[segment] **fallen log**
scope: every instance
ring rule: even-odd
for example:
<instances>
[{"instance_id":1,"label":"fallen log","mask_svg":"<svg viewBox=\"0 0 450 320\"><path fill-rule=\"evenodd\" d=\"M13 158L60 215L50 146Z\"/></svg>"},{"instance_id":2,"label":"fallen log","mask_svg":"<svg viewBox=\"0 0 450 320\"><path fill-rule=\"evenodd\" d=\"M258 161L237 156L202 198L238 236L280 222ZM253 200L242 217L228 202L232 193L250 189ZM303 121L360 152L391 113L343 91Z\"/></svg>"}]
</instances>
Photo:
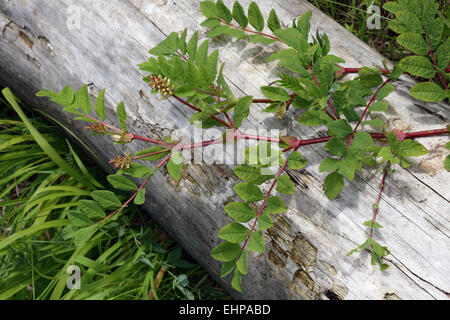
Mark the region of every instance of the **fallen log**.
<instances>
[{"instance_id":1,"label":"fallen log","mask_svg":"<svg viewBox=\"0 0 450 320\"><path fill-rule=\"evenodd\" d=\"M288 172L296 182L296 193L288 200L288 212L275 218L275 226L265 233L266 253L251 255L249 263L250 275L243 279L244 293L240 294L230 288L229 279L220 279L220 264L211 258L209 252L219 241L216 232L230 221L223 209L224 205L237 198L232 188L238 181L232 170L233 165L217 164L187 164L180 183L175 183L164 170L155 174L147 186L147 200L143 207L205 268L238 299L448 299L450 290L449 189L448 184L449 174L443 168L445 136L418 140L430 150L429 154L414 161L409 169L399 169L393 177L388 177L379 208L379 221L384 227L382 233L374 233L392 251L386 260L391 267L382 273L371 266L369 253L347 257L346 253L364 241L368 233L361 224L370 218L372 205L376 198L382 173L365 171L347 184L339 199L329 201L323 193L322 184L325 175L318 172L318 166L325 153L320 146L302 147L302 153L310 162L304 170ZM78 89L85 82L94 96L103 88L107 88L108 115L113 119L114 107L120 100L125 102L129 114L128 125L137 134L161 139L177 129L193 132L188 120L193 112L174 99L160 101L141 80L143 75L136 66L148 58L148 51L173 31L182 31L186 26L190 33L198 29L203 37L206 30L199 26L203 18L197 1L189 0L115 0L81 1L67 0L57 2L16 0L0 2L0 85L7 85L28 105L37 107L52 115L73 131L95 151L104 167L113 172L107 161L120 152L134 152L146 146L141 142L113 148L106 138L88 135L83 123L75 121L59 107L35 96L40 87L58 91L66 84ZM272 50L246 41L212 40L212 47L220 49L220 59L227 63L223 73L237 95L251 94L259 98L259 87L274 81L279 70L273 63L264 64ZM267 15L273 5L286 25L307 10L313 10L312 29L327 33L330 37L332 53L346 60L345 66L380 65L383 57L342 27L305 1L258 1L263 12ZM425 104L411 98L407 92L414 82L405 75L396 86L396 91L387 98L390 108L387 118L390 127L410 131L440 128L448 124L450 109L445 103ZM245 128L289 129L290 134L304 139L320 136L326 133L285 120L277 120L261 111L264 105L254 105ZM251 1L244 0L242 4L247 7Z\"/></svg>"}]
</instances>

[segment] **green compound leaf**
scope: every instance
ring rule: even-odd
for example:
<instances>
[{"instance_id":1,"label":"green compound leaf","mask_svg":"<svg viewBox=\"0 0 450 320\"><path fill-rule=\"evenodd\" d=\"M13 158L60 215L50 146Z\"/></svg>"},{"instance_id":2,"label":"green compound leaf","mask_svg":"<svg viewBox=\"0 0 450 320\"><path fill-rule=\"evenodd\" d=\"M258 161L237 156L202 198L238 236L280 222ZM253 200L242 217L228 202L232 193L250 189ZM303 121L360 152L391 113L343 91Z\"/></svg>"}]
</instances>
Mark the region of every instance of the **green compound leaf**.
<instances>
[{"instance_id":1,"label":"green compound leaf","mask_svg":"<svg viewBox=\"0 0 450 320\"><path fill-rule=\"evenodd\" d=\"M108 181L114 188L125 191L130 191L137 190L137 187L135 183L129 179L121 175L108 175L107 178Z\"/></svg>"},{"instance_id":2,"label":"green compound leaf","mask_svg":"<svg viewBox=\"0 0 450 320\"><path fill-rule=\"evenodd\" d=\"M339 165L339 160L335 158L327 158L323 159L319 167L319 172L321 172L334 171L338 169Z\"/></svg>"},{"instance_id":3,"label":"green compound leaf","mask_svg":"<svg viewBox=\"0 0 450 320\"><path fill-rule=\"evenodd\" d=\"M288 158L288 168L294 170L298 170L304 168L307 164L308 160L302 156L302 154L298 152L295 151L291 153Z\"/></svg>"},{"instance_id":4,"label":"green compound leaf","mask_svg":"<svg viewBox=\"0 0 450 320\"><path fill-rule=\"evenodd\" d=\"M141 205L145 203L145 197L146 189L144 188L142 188L138 193L134 199L134 203L137 205Z\"/></svg>"},{"instance_id":5,"label":"green compound leaf","mask_svg":"<svg viewBox=\"0 0 450 320\"><path fill-rule=\"evenodd\" d=\"M273 196L268 198L266 207L265 212L265 213L270 214L279 214L284 213L287 209L287 207L285 203L280 197L276 196Z\"/></svg>"},{"instance_id":6,"label":"green compound leaf","mask_svg":"<svg viewBox=\"0 0 450 320\"><path fill-rule=\"evenodd\" d=\"M435 83L431 82L422 82L417 84L410 89L410 93L413 97L424 101L431 102L439 102L445 99L446 95L445 91Z\"/></svg>"},{"instance_id":7,"label":"green compound leaf","mask_svg":"<svg viewBox=\"0 0 450 320\"><path fill-rule=\"evenodd\" d=\"M234 108L233 121L235 125L236 128L240 127L242 123L242 121L248 117L250 111L250 107L254 98L251 96L246 96L238 100Z\"/></svg>"},{"instance_id":8,"label":"green compound leaf","mask_svg":"<svg viewBox=\"0 0 450 320\"><path fill-rule=\"evenodd\" d=\"M338 156L342 156L344 153L346 149L346 145L344 141L335 137L334 137L328 141L325 145L324 148L328 151L334 155Z\"/></svg>"},{"instance_id":9,"label":"green compound leaf","mask_svg":"<svg viewBox=\"0 0 450 320\"><path fill-rule=\"evenodd\" d=\"M386 101L375 101L369 108L369 110L372 112L378 112L387 111L388 109L388 105Z\"/></svg>"},{"instance_id":10,"label":"green compound leaf","mask_svg":"<svg viewBox=\"0 0 450 320\"><path fill-rule=\"evenodd\" d=\"M234 272L231 284L232 286L236 291L243 292L242 281L242 275L237 268L236 268Z\"/></svg>"},{"instance_id":11,"label":"green compound leaf","mask_svg":"<svg viewBox=\"0 0 450 320\"><path fill-rule=\"evenodd\" d=\"M252 202L259 201L264 199L264 195L256 185L248 183L240 183L236 185L233 188L239 197L248 202Z\"/></svg>"},{"instance_id":12,"label":"green compound leaf","mask_svg":"<svg viewBox=\"0 0 450 320\"><path fill-rule=\"evenodd\" d=\"M261 253L265 251L265 241L263 235L261 231L255 231L251 234L248 246L248 250L255 252L259 252Z\"/></svg>"},{"instance_id":13,"label":"green compound leaf","mask_svg":"<svg viewBox=\"0 0 450 320\"><path fill-rule=\"evenodd\" d=\"M269 17L267 23L269 29L273 32L274 32L282 27L281 26L278 16L273 8L270 12Z\"/></svg>"},{"instance_id":14,"label":"green compound leaf","mask_svg":"<svg viewBox=\"0 0 450 320\"><path fill-rule=\"evenodd\" d=\"M239 223L235 222L234 222L227 225L218 231L218 237L229 242L234 243L240 243L244 241L247 237L249 233L249 230L244 226Z\"/></svg>"},{"instance_id":15,"label":"green compound leaf","mask_svg":"<svg viewBox=\"0 0 450 320\"><path fill-rule=\"evenodd\" d=\"M365 150L365 149L374 145L373 139L372 138L370 134L366 132L356 132L354 135L352 142L352 146L353 146L361 150Z\"/></svg>"},{"instance_id":16,"label":"green compound leaf","mask_svg":"<svg viewBox=\"0 0 450 320\"><path fill-rule=\"evenodd\" d=\"M376 229L383 228L383 226L377 222L376 221L372 222L372 220L368 220L363 223L363 225L373 229ZM372 224L373 222L373 226Z\"/></svg>"},{"instance_id":17,"label":"green compound leaf","mask_svg":"<svg viewBox=\"0 0 450 320\"><path fill-rule=\"evenodd\" d=\"M229 27L224 25L218 25L214 27L208 32L207 37L211 37L210 38L219 36L226 33L229 29Z\"/></svg>"},{"instance_id":18,"label":"green compound leaf","mask_svg":"<svg viewBox=\"0 0 450 320\"><path fill-rule=\"evenodd\" d=\"M269 213L265 212L264 212L259 216L258 221L258 228L261 230L265 230L273 226L274 224L274 223Z\"/></svg>"},{"instance_id":19,"label":"green compound leaf","mask_svg":"<svg viewBox=\"0 0 450 320\"><path fill-rule=\"evenodd\" d=\"M326 177L324 181L324 188L326 196L331 200L336 198L340 193L342 190L344 184L342 175L336 172L333 172Z\"/></svg>"},{"instance_id":20,"label":"green compound leaf","mask_svg":"<svg viewBox=\"0 0 450 320\"><path fill-rule=\"evenodd\" d=\"M450 173L450 155L447 155L447 156L444 161L444 168L447 170L445 171L449 171Z\"/></svg>"},{"instance_id":21,"label":"green compound leaf","mask_svg":"<svg viewBox=\"0 0 450 320\"><path fill-rule=\"evenodd\" d=\"M261 32L264 28L264 19L258 5L254 2L251 2L248 11L248 20L249 22L256 30Z\"/></svg>"},{"instance_id":22,"label":"green compound leaf","mask_svg":"<svg viewBox=\"0 0 450 320\"><path fill-rule=\"evenodd\" d=\"M409 50L419 55L424 55L428 54L428 48L426 43L422 36L418 34L411 32L406 32L397 37L397 42L404 47Z\"/></svg>"},{"instance_id":23,"label":"green compound leaf","mask_svg":"<svg viewBox=\"0 0 450 320\"><path fill-rule=\"evenodd\" d=\"M399 147L398 153L403 157L416 157L424 155L428 153L428 151L423 145L416 141L411 139L407 139L400 142Z\"/></svg>"},{"instance_id":24,"label":"green compound leaf","mask_svg":"<svg viewBox=\"0 0 450 320\"><path fill-rule=\"evenodd\" d=\"M232 20L232 14L230 10L228 8L223 2L222 0L217 0L216 7L216 11L219 18L221 18L228 23L230 23Z\"/></svg>"},{"instance_id":25,"label":"green compound leaf","mask_svg":"<svg viewBox=\"0 0 450 320\"><path fill-rule=\"evenodd\" d=\"M97 225L93 225L91 226L85 227L76 231L75 233L74 240L75 245L79 247L80 246L86 242L87 242L94 232L97 227Z\"/></svg>"},{"instance_id":26,"label":"green compound leaf","mask_svg":"<svg viewBox=\"0 0 450 320\"><path fill-rule=\"evenodd\" d=\"M241 202L232 202L225 206L224 208L227 214L234 219L239 222L247 222L256 217L256 213L247 203Z\"/></svg>"},{"instance_id":27,"label":"green compound leaf","mask_svg":"<svg viewBox=\"0 0 450 320\"><path fill-rule=\"evenodd\" d=\"M97 220L101 219L105 217L105 213L102 207L96 202L92 200L80 200L79 202L79 206L80 210L86 214L90 219Z\"/></svg>"},{"instance_id":28,"label":"green compound leaf","mask_svg":"<svg viewBox=\"0 0 450 320\"><path fill-rule=\"evenodd\" d=\"M435 70L433 65L426 57L420 56L409 56L400 60L399 64L401 68L413 75L418 76L429 79L433 78L435 74Z\"/></svg>"},{"instance_id":29,"label":"green compound leaf","mask_svg":"<svg viewBox=\"0 0 450 320\"><path fill-rule=\"evenodd\" d=\"M95 112L101 121L104 121L106 117L105 98L104 100L105 94L105 89L101 90L96 99L95 104L95 108L94 106Z\"/></svg>"},{"instance_id":30,"label":"green compound leaf","mask_svg":"<svg viewBox=\"0 0 450 320\"><path fill-rule=\"evenodd\" d=\"M285 175L282 175L278 178L276 186L276 191L283 194L294 194L295 192L295 188L294 183L293 183L288 175L284 174Z\"/></svg>"},{"instance_id":31,"label":"green compound leaf","mask_svg":"<svg viewBox=\"0 0 450 320\"><path fill-rule=\"evenodd\" d=\"M266 175L261 175L261 170L260 168L247 165L244 164L239 166L234 169L234 174L235 172L236 176L245 181L254 184L259 185L268 180L274 178L274 174Z\"/></svg>"},{"instance_id":32,"label":"green compound leaf","mask_svg":"<svg viewBox=\"0 0 450 320\"><path fill-rule=\"evenodd\" d=\"M308 35L310 31L310 21L312 16L312 12L311 10L307 10L302 16L300 16L297 22L297 28L302 34L305 39L308 39Z\"/></svg>"},{"instance_id":33,"label":"green compound leaf","mask_svg":"<svg viewBox=\"0 0 450 320\"><path fill-rule=\"evenodd\" d=\"M222 266L221 271L220 277L224 277L232 272L236 266L236 262L235 260L231 260L231 261L224 262Z\"/></svg>"},{"instance_id":34,"label":"green compound leaf","mask_svg":"<svg viewBox=\"0 0 450 320\"><path fill-rule=\"evenodd\" d=\"M238 22L239 26L242 28L246 28L248 25L248 20L246 15L244 9L238 1L236 1L233 6L233 8L232 15L235 21Z\"/></svg>"},{"instance_id":35,"label":"green compound leaf","mask_svg":"<svg viewBox=\"0 0 450 320\"><path fill-rule=\"evenodd\" d=\"M117 197L114 192L107 190L98 190L91 192L91 195L96 202L97 202L105 209L117 208L121 206L121 203Z\"/></svg>"},{"instance_id":36,"label":"green compound leaf","mask_svg":"<svg viewBox=\"0 0 450 320\"><path fill-rule=\"evenodd\" d=\"M230 261L237 257L237 256L240 252L241 248L239 244L232 243L228 242L223 242L213 249L212 249L211 253L210 253L213 258L219 261L224 262Z\"/></svg>"},{"instance_id":37,"label":"green compound leaf","mask_svg":"<svg viewBox=\"0 0 450 320\"><path fill-rule=\"evenodd\" d=\"M87 215L86 213L79 211L75 210L72 210L68 211L67 216L71 224L77 227L83 227L91 225L94 223Z\"/></svg>"},{"instance_id":38,"label":"green compound leaf","mask_svg":"<svg viewBox=\"0 0 450 320\"><path fill-rule=\"evenodd\" d=\"M273 101L277 101L284 102L290 100L291 98L287 91L281 88L277 87L268 86L264 86L260 88L262 89L261 90L266 97Z\"/></svg>"},{"instance_id":39,"label":"green compound leaf","mask_svg":"<svg viewBox=\"0 0 450 320\"><path fill-rule=\"evenodd\" d=\"M218 18L217 8L215 3L212 1L203 1L201 2L200 3L200 8L203 14L206 18Z\"/></svg>"},{"instance_id":40,"label":"green compound leaf","mask_svg":"<svg viewBox=\"0 0 450 320\"><path fill-rule=\"evenodd\" d=\"M343 119L339 119L328 123L327 125L330 131L338 138L344 138L351 134L353 131L350 125Z\"/></svg>"},{"instance_id":41,"label":"green compound leaf","mask_svg":"<svg viewBox=\"0 0 450 320\"><path fill-rule=\"evenodd\" d=\"M124 104L123 102L120 102L118 105L116 110L118 118L120 123L120 127L121 127L123 131L127 131L126 123L127 117L127 116Z\"/></svg>"},{"instance_id":42,"label":"green compound leaf","mask_svg":"<svg viewBox=\"0 0 450 320\"><path fill-rule=\"evenodd\" d=\"M182 154L178 151L174 150L167 164L167 169L170 175L174 180L179 181L181 177L181 175L183 164L182 160L183 162Z\"/></svg>"},{"instance_id":43,"label":"green compound leaf","mask_svg":"<svg viewBox=\"0 0 450 320\"><path fill-rule=\"evenodd\" d=\"M89 114L91 111L91 104L89 95L88 90L86 85L83 85L79 91L77 97L78 95L78 106L85 114Z\"/></svg>"},{"instance_id":44,"label":"green compound leaf","mask_svg":"<svg viewBox=\"0 0 450 320\"><path fill-rule=\"evenodd\" d=\"M237 261L236 266L239 271L242 275L246 275L248 272L248 253L247 251L243 251L241 255Z\"/></svg>"}]
</instances>

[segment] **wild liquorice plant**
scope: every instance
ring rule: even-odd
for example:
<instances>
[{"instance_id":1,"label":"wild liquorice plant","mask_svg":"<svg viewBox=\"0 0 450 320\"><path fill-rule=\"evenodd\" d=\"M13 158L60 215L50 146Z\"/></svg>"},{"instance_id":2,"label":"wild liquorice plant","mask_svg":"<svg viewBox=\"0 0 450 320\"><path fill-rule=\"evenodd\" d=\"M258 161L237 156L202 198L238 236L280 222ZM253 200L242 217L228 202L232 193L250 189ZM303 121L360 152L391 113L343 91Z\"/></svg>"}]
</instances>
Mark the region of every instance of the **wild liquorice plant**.
<instances>
[{"instance_id":1,"label":"wild liquorice plant","mask_svg":"<svg viewBox=\"0 0 450 320\"><path fill-rule=\"evenodd\" d=\"M233 273L231 285L238 291L242 291L241 278L248 273L248 251L265 252L263 231L273 226L271 215L284 213L287 209L285 202L272 193L293 194L296 188L284 169L300 170L307 165L307 161L299 151L302 146L321 143L330 156L321 161L319 172L329 172L324 181L324 192L330 200L335 199L343 189L345 179L352 181L363 165L376 168L382 166L383 174L378 195L372 209L372 218L363 224L371 229L367 241L347 254L367 249L371 251L373 265L378 264L382 271L388 267L382 260L390 251L373 239L373 230L382 227L376 220L380 200L387 175L393 173L396 165L410 166L409 158L427 154L427 149L413 138L449 134L449 127L417 132L405 132L395 129L388 131L387 126L379 117L368 121L366 116L373 112L385 112L388 108L385 98L395 89L392 85L404 72L428 80L417 84L409 91L413 97L429 102L438 102L448 98L449 60L450 51L448 20L440 13L438 4L433 1L405 0L385 3L385 9L395 14L397 18L388 24L399 35L396 41L414 54L403 59L390 70L383 61L383 68L372 66L357 68L340 67L344 60L330 53L330 43L327 35L317 33L309 38L311 10L293 21L291 27L282 27L276 12L272 9L266 22L256 2L252 2L246 12L239 2L235 2L231 11L221 0L200 2L200 8L206 19L201 25L209 29L208 37L224 36L269 45L278 41L286 46L269 57L266 62L275 61L284 69L275 83L260 88L265 98L255 98L251 96L237 97L228 86L223 73L225 63L219 64L219 50L209 53L209 40L199 41L199 33L195 32L188 38L187 28L181 34L174 32L150 51L151 57L140 65L140 69L150 74L143 79L163 99L175 99L197 112L190 119L191 123L201 123L202 128L218 127L226 130L222 138L193 144L181 144L168 139L164 141L140 136L128 131L126 125L126 113L123 101L117 107L120 128L105 122L105 90L101 91L95 101L96 118L91 116L91 102L86 85L76 92L66 86L60 93L41 89L37 96L47 96L83 121L91 122L87 129L98 135L110 135L114 144L130 143L134 140L142 140L155 145L139 152L115 157L110 161L120 170L107 178L114 188L135 193L124 203L120 203L113 193L97 191L92 202L84 203L78 212L79 219L86 219L85 215L105 209L116 209L107 216L102 215L101 222L112 219L131 201L141 205L145 200L145 185L157 170L165 165L172 179L180 180L182 168L182 151L217 144L232 143L242 139L259 141L258 145L247 148L245 156L248 161L251 154L256 154L256 161L239 165L234 170L236 176L244 181L234 186L234 191L243 201L230 203L223 208L234 221L218 230L218 237L225 240L211 251L212 258L223 262L221 277ZM247 134L239 129L249 114L252 103L268 104L264 111L278 118L289 117L290 106L304 111L297 120L302 126L327 126L328 136L304 140L291 136L269 137ZM87 241L95 225L85 226L77 242ZM137 160L160 161L153 169L135 162ZM280 166L275 175L262 170L274 162ZM361 124L380 128L376 132L360 130ZM139 187L125 175L145 179ZM357 76L350 80L340 81L343 75L356 72ZM260 190L264 182L271 186L265 194ZM450 155L445 160L445 169L450 171ZM269 146L275 143L284 155ZM271 33L264 33L266 27Z\"/></svg>"}]
</instances>

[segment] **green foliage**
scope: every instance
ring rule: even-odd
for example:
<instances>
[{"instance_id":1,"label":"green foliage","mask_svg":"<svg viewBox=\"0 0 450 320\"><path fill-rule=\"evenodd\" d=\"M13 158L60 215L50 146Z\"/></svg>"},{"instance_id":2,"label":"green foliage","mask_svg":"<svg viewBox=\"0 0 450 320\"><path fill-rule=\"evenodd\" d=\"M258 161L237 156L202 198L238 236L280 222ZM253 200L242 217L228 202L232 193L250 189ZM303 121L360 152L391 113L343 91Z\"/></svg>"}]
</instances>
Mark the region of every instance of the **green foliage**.
<instances>
[{"instance_id":1,"label":"green foliage","mask_svg":"<svg viewBox=\"0 0 450 320\"><path fill-rule=\"evenodd\" d=\"M450 29L446 25L446 20L439 9L439 4L432 0L420 1L414 1L408 1L388 2L384 4L384 8L395 14L395 19L389 22L389 26L394 32L398 33L397 42L406 49L416 54L416 56L407 56L400 60L400 66L406 71L413 75L428 79L434 78L436 73L439 73L437 83L443 85L445 77L448 82L449 76L444 69L448 66L449 57L448 50L449 43L448 38ZM426 85L417 87L415 86L410 90L411 95L418 99L429 102L439 102L446 98L445 92L436 83L431 83Z\"/></svg>"},{"instance_id":2,"label":"green foliage","mask_svg":"<svg viewBox=\"0 0 450 320\"><path fill-rule=\"evenodd\" d=\"M296 192L289 170L302 170L308 162L297 150L302 146L326 141L324 148L329 154L319 164L319 172L327 172L324 181L324 194L331 200L337 198L343 190L345 179L352 181L363 166L378 166L380 159L387 166L399 164L404 167L410 166L409 158L423 155L428 152L422 144L410 139L405 139L405 133L395 131L386 132L387 125L378 117L365 118L372 112L386 112L390 108L384 99L394 91L393 83L405 72L427 80L412 87L409 93L415 98L431 102L439 102L449 97L446 83L449 54L448 27L433 0L388 2L383 6L396 17L387 24L398 35L396 43L414 54L403 58L390 70L382 61L384 69L375 66L358 68L358 75L346 81L339 81L343 73L355 72L337 65L346 61L330 53L330 42L327 34L310 34L312 12L308 11L293 21L291 27L283 27L275 10L271 10L266 21L257 3L252 1L246 11L237 0L230 9L222 0L200 2L200 8L206 19L200 25L209 29L206 37L233 37L237 39L267 45L277 42L284 47L270 55L266 62L276 62L282 70L275 82L260 87L260 91L267 99L254 99L251 95L236 97L225 80L223 63L219 66L219 50L209 50L210 40L200 40L198 30L189 37L187 28L182 33L172 32L148 53L152 56L139 67L148 74L143 80L150 85L152 93L159 93L161 99L172 97L195 110L189 121L205 129L212 127L226 127L234 132L234 139L222 139L228 144L240 139L265 140L251 135L243 135L240 129L249 115L253 102L268 103L263 112L274 113L277 119L286 118L291 105L299 110L299 125L316 126L327 131L328 137L303 140L287 135L280 137L277 148L273 149L269 141L262 141L245 149L245 162L234 169L235 176L244 181L234 185L234 190L242 201L228 203L224 210L233 221L219 230L218 237L225 241L211 251L211 257L224 263L221 272L222 277L232 274L231 287L242 292L242 276L248 274L248 251L263 252L265 248L263 231L274 225L271 215L287 212L287 205L281 197L270 193L291 195ZM141 204L145 202L145 188L139 187L124 175L147 181L164 163L170 176L178 182L183 168L182 156L174 141L166 140L136 153L114 158L111 162L121 169L114 175L107 176L107 180L117 189L135 192L127 203ZM106 124L105 90L101 91L95 102L95 112L100 120L90 117L91 105L87 86L75 91L68 86L58 93L42 89L38 94L62 105L64 110L78 115L77 119L94 123L88 127L95 133L111 135L114 143L128 143L139 137L127 131L125 106L122 101L116 108L120 129ZM91 242L99 227L91 222L107 218L105 209L125 210L118 198L106 190L91 191L92 200L84 198L69 216L70 223L64 230L64 237L80 245ZM372 248L372 264L378 263L383 271L387 267L381 260L389 251L371 238L350 253ZM186 293L186 278L180 276L173 282L180 292ZM134 160L155 161L163 158L162 162L152 170ZM389 145L377 145L372 137L380 137L381 129ZM382 226L374 220L363 223L372 230ZM365 124L379 132L364 132ZM276 166L281 167L276 175L270 170ZM153 264L146 257L141 261L146 265ZM443 164L449 170L449 155Z\"/></svg>"},{"instance_id":3,"label":"green foliage","mask_svg":"<svg viewBox=\"0 0 450 320\"><path fill-rule=\"evenodd\" d=\"M223 298L227 296L198 265L190 263L182 258L182 251L155 222L139 212L133 204L123 209L124 213L108 221L97 223L97 219L104 216L106 210L118 209L127 195L119 191L105 189L106 184L104 170L94 164L64 139L60 132L35 115L21 110L9 90L4 90L5 95L10 102L4 105L1 98L1 131L2 139L9 135L12 141L18 141L0 149L0 196L4 210L0 220L0 298L17 300L28 299L38 300L59 299L65 300L172 299L208 299ZM66 290L68 265L78 265L82 276L82 290ZM160 282L156 281L159 272L169 268L171 272L166 272ZM21 120L11 107L13 103L20 113ZM84 180L78 181L76 176L83 176ZM180 290L180 279L184 285Z\"/></svg>"},{"instance_id":4,"label":"green foliage","mask_svg":"<svg viewBox=\"0 0 450 320\"><path fill-rule=\"evenodd\" d=\"M183 164L183 160L182 155L181 153L177 151L173 151L168 163L167 164L167 169L171 177L177 181L179 181L181 177L181 175Z\"/></svg>"}]
</instances>

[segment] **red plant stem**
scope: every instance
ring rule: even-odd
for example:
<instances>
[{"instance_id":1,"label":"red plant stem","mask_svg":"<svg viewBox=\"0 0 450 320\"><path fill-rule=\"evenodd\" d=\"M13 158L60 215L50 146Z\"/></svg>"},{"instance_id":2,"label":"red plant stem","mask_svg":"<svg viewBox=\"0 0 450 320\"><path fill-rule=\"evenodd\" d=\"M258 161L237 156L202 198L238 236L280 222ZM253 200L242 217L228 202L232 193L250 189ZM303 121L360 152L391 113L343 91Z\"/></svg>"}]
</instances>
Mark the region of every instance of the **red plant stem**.
<instances>
[{"instance_id":1,"label":"red plant stem","mask_svg":"<svg viewBox=\"0 0 450 320\"><path fill-rule=\"evenodd\" d=\"M250 231L242 247L238 257L237 256L237 260L239 259L247 244L250 238L250 237L254 231L259 218L263 211L266 203L271 193L277 182L278 178L279 178L286 167L288 162L288 159L286 159L280 170L278 172L267 193L266 194L264 199L255 218L254 222ZM295 151L299 148L297 147L293 150Z\"/></svg>"},{"instance_id":2,"label":"red plant stem","mask_svg":"<svg viewBox=\"0 0 450 320\"><path fill-rule=\"evenodd\" d=\"M286 109L287 111L294 100L296 96L296 94L294 93L290 95L291 97L291 99L290 100L286 102Z\"/></svg>"},{"instance_id":3,"label":"red plant stem","mask_svg":"<svg viewBox=\"0 0 450 320\"><path fill-rule=\"evenodd\" d=\"M144 141L153 143L155 144L168 145L168 143L167 142L153 139L144 137L135 134L131 134L133 135L132 139Z\"/></svg>"},{"instance_id":4,"label":"red plant stem","mask_svg":"<svg viewBox=\"0 0 450 320\"><path fill-rule=\"evenodd\" d=\"M381 197L385 183L385 182L387 175L388 170L390 165L390 161L388 161L383 171L383 176L381 181L379 190L376 202L373 208L373 214L370 233L370 238L374 237L373 236L373 231L374 231L373 227L377 216L379 204L381 199Z\"/></svg>"},{"instance_id":5,"label":"red plant stem","mask_svg":"<svg viewBox=\"0 0 450 320\"><path fill-rule=\"evenodd\" d=\"M116 210L115 211L104 218L100 220L95 223L96 224L100 223L112 217L113 216L122 209L126 207L137 195L142 188L147 184L151 177L151 174L141 185L136 191L125 203L121 205L121 207ZM170 153L157 167L157 169L159 169L170 159L171 155Z\"/></svg>"},{"instance_id":6,"label":"red plant stem","mask_svg":"<svg viewBox=\"0 0 450 320\"><path fill-rule=\"evenodd\" d=\"M162 150L158 151L146 154L136 157L135 157L131 160L137 160L148 157L159 154L164 153L165 153L169 150Z\"/></svg>"},{"instance_id":7,"label":"red plant stem","mask_svg":"<svg viewBox=\"0 0 450 320\"><path fill-rule=\"evenodd\" d=\"M442 129L429 130L407 133L405 133L405 139L412 139L416 138L436 136L450 133L447 127ZM296 145L287 148L282 151L285 152L290 150L297 146L301 146L310 145L326 142L333 138L333 136L325 136L327 137L316 138L304 140L298 140ZM385 139L386 137L384 133L370 133L371 137L375 139Z\"/></svg>"},{"instance_id":8,"label":"red plant stem","mask_svg":"<svg viewBox=\"0 0 450 320\"><path fill-rule=\"evenodd\" d=\"M348 68L342 67L338 65L337 66L342 69L344 73L357 73L359 72L361 68ZM390 74L391 72L391 70L385 69L380 69L383 74Z\"/></svg>"},{"instance_id":9,"label":"red plant stem","mask_svg":"<svg viewBox=\"0 0 450 320\"><path fill-rule=\"evenodd\" d=\"M261 136L249 134L239 132L234 135L239 139L256 140L261 141L280 142L280 139L278 138L274 138Z\"/></svg>"},{"instance_id":10,"label":"red plant stem","mask_svg":"<svg viewBox=\"0 0 450 320\"><path fill-rule=\"evenodd\" d=\"M223 112L227 120L234 129L235 126L232 120L228 114L228 113L224 111L225 112Z\"/></svg>"},{"instance_id":11,"label":"red plant stem","mask_svg":"<svg viewBox=\"0 0 450 320\"><path fill-rule=\"evenodd\" d=\"M327 103L330 108L332 111L335 117L336 120L338 117L336 110L335 111L334 107L328 99L327 102Z\"/></svg>"},{"instance_id":12,"label":"red plant stem","mask_svg":"<svg viewBox=\"0 0 450 320\"><path fill-rule=\"evenodd\" d=\"M271 99L253 99L252 103L272 103L276 101L269 100Z\"/></svg>"},{"instance_id":13,"label":"red plant stem","mask_svg":"<svg viewBox=\"0 0 450 320\"><path fill-rule=\"evenodd\" d=\"M194 106L186 101L175 95L172 95L175 99L181 102L192 109L196 111L201 112L202 110ZM218 118L214 116L214 117L211 118L228 128L232 128L233 127L229 124Z\"/></svg>"},{"instance_id":14,"label":"red plant stem","mask_svg":"<svg viewBox=\"0 0 450 320\"><path fill-rule=\"evenodd\" d=\"M327 102L328 105L331 109L335 116L333 116L326 110L324 110L327 115L329 115L332 119L336 120L337 118L337 114L334 108L331 103L330 103L328 99ZM320 88L320 84L316 76L312 71L311 67L307 66L309 67L307 68L311 75L314 81L319 88Z\"/></svg>"},{"instance_id":15,"label":"red plant stem","mask_svg":"<svg viewBox=\"0 0 450 320\"><path fill-rule=\"evenodd\" d=\"M180 56L180 57L186 61L188 61L188 58L178 51L176 51L174 52Z\"/></svg>"},{"instance_id":16,"label":"red plant stem","mask_svg":"<svg viewBox=\"0 0 450 320\"><path fill-rule=\"evenodd\" d=\"M369 102L363 112L359 120L352 133L347 142L346 148L347 147L350 145L350 144L359 126L363 120L365 116L371 105L375 99L378 92L388 83L393 79L390 78L386 80L377 88L377 89L372 96Z\"/></svg>"},{"instance_id":17,"label":"red plant stem","mask_svg":"<svg viewBox=\"0 0 450 320\"><path fill-rule=\"evenodd\" d=\"M256 34L269 38L273 39L279 42L283 43L280 39L274 36L264 33L263 33L238 26L232 24L225 21L221 19L219 19L222 23L236 29L242 30L251 33Z\"/></svg>"}]
</instances>

